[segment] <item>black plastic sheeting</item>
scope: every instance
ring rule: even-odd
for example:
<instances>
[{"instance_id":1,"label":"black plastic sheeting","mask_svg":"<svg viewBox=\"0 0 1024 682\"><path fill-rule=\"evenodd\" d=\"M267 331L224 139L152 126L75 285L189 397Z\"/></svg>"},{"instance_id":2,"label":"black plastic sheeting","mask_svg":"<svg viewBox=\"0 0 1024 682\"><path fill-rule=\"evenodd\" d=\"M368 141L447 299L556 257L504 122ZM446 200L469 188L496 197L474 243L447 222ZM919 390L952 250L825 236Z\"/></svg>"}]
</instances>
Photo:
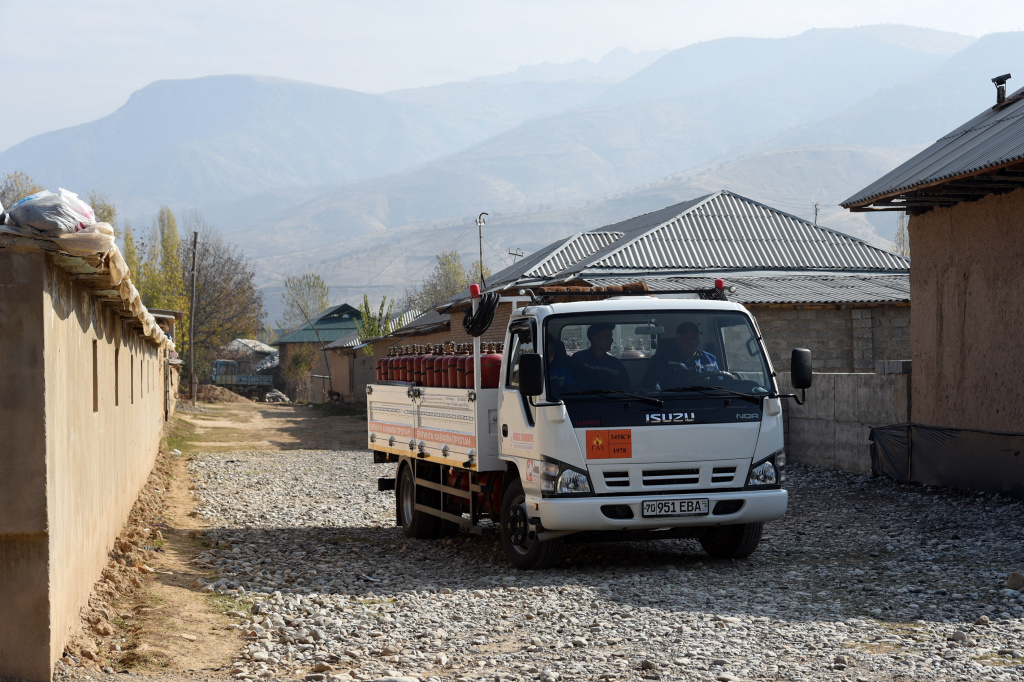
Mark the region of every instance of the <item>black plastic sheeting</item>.
<instances>
[{"instance_id":1,"label":"black plastic sheeting","mask_svg":"<svg viewBox=\"0 0 1024 682\"><path fill-rule=\"evenodd\" d=\"M908 423L871 429L872 472L900 481L1011 495L1024 499L1024 433L1009 433L939 427Z\"/></svg>"}]
</instances>

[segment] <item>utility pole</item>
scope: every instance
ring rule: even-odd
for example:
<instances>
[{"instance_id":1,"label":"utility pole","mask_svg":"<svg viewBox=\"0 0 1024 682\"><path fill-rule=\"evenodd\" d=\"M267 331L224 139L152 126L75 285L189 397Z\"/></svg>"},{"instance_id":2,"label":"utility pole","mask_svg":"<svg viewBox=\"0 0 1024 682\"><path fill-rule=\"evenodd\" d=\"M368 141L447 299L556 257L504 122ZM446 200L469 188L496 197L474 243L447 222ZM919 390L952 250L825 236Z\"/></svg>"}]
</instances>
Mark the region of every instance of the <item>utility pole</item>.
<instances>
[{"instance_id":1,"label":"utility pole","mask_svg":"<svg viewBox=\"0 0 1024 682\"><path fill-rule=\"evenodd\" d=\"M513 257L513 265L517 258L525 256L522 249L517 248L515 249L509 249L507 253Z\"/></svg>"},{"instance_id":2,"label":"utility pole","mask_svg":"<svg viewBox=\"0 0 1024 682\"><path fill-rule=\"evenodd\" d=\"M196 270L198 231L193 231L191 275L191 290L189 316L189 354L190 384L191 404L195 408L197 391L194 358L194 326L196 295Z\"/></svg>"},{"instance_id":3,"label":"utility pole","mask_svg":"<svg viewBox=\"0 0 1024 682\"><path fill-rule=\"evenodd\" d=\"M485 215L486 217L490 214L483 212L479 214L479 215L476 221L478 227L479 247L479 255L480 279L482 288L486 287L483 271L482 237L482 228L486 223Z\"/></svg>"},{"instance_id":4,"label":"utility pole","mask_svg":"<svg viewBox=\"0 0 1024 682\"><path fill-rule=\"evenodd\" d=\"M812 200L813 207L814 211L814 219L813 223L816 227L817 221L820 205L818 201Z\"/></svg>"}]
</instances>

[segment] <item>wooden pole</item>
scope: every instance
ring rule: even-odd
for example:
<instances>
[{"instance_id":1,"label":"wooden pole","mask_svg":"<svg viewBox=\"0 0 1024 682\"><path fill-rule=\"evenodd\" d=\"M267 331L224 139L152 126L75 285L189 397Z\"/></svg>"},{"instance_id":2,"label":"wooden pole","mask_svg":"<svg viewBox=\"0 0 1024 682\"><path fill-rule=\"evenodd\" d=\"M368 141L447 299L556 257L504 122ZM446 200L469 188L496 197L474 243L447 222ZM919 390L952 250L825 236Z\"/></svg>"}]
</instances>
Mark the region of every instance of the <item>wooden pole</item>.
<instances>
[{"instance_id":1,"label":"wooden pole","mask_svg":"<svg viewBox=\"0 0 1024 682\"><path fill-rule=\"evenodd\" d=\"M194 323L196 296L196 266L198 235L198 231L193 231L193 248L191 270L191 289L189 319L189 358L191 405L195 407L197 394L196 377L194 361Z\"/></svg>"}]
</instances>

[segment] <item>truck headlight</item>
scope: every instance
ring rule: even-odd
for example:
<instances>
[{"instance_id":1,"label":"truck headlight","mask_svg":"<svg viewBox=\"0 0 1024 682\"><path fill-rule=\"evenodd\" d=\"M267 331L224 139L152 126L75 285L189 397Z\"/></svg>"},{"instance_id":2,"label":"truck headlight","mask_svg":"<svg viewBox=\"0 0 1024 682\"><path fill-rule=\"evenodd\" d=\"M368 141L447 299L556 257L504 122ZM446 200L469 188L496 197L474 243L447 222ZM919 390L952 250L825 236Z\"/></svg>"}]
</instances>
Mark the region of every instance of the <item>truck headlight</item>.
<instances>
[{"instance_id":1,"label":"truck headlight","mask_svg":"<svg viewBox=\"0 0 1024 682\"><path fill-rule=\"evenodd\" d=\"M785 479L784 472L784 468L786 461L786 455L784 450L779 450L763 460L752 465L747 482L747 486L775 486L780 485Z\"/></svg>"},{"instance_id":2,"label":"truck headlight","mask_svg":"<svg viewBox=\"0 0 1024 682\"><path fill-rule=\"evenodd\" d=\"M573 495L591 495L592 491L587 473L556 460L545 458L542 470L541 489L544 496Z\"/></svg>"},{"instance_id":3,"label":"truck headlight","mask_svg":"<svg viewBox=\"0 0 1024 682\"><path fill-rule=\"evenodd\" d=\"M557 480L556 492L560 494L568 494L589 493L591 492L588 479L585 475L579 472L570 469L562 472Z\"/></svg>"}]
</instances>

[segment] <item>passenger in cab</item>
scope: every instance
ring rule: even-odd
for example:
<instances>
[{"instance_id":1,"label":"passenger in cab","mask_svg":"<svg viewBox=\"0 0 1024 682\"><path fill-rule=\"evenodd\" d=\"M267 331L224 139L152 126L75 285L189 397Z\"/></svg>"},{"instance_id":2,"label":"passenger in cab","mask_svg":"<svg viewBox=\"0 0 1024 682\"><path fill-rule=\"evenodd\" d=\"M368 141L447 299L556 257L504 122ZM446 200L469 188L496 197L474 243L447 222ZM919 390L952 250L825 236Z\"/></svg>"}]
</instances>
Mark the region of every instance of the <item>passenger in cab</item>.
<instances>
[{"instance_id":1,"label":"passenger in cab","mask_svg":"<svg viewBox=\"0 0 1024 682\"><path fill-rule=\"evenodd\" d=\"M677 326L676 335L672 343L660 346L653 358L643 381L645 387L657 389L681 386L684 381L696 374L720 371L715 356L708 352L699 348L700 342L699 329L695 323L685 322Z\"/></svg>"},{"instance_id":2,"label":"passenger in cab","mask_svg":"<svg viewBox=\"0 0 1024 682\"><path fill-rule=\"evenodd\" d=\"M554 393L559 393L568 387L575 387L576 383L569 362L564 343L560 340L548 335L545 341L545 352L547 360L549 382Z\"/></svg>"},{"instance_id":3,"label":"passenger in cab","mask_svg":"<svg viewBox=\"0 0 1024 682\"><path fill-rule=\"evenodd\" d=\"M578 390L605 389L614 389L623 390L629 388L629 376L624 364L608 353L613 344L613 332L616 325L609 323L597 323L589 326L587 333L589 347L572 355L569 362Z\"/></svg>"}]
</instances>

